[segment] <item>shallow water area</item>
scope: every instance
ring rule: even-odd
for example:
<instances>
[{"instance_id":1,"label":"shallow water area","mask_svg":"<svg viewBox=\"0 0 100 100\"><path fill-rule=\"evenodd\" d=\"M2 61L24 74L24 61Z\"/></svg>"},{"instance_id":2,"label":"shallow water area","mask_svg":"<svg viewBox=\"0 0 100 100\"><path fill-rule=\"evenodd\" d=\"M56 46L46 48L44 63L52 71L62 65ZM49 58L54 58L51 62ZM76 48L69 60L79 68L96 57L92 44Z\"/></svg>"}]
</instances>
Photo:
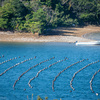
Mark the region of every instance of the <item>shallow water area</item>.
<instances>
[{"instance_id":1,"label":"shallow water area","mask_svg":"<svg viewBox=\"0 0 100 100\"><path fill-rule=\"evenodd\" d=\"M100 62L95 63L82 70L78 73L77 74L73 80L72 84L75 89L74 92L70 86L70 82L75 72L76 72L85 66L92 62L94 62L100 60L100 46L76 46L75 44L71 43L57 43L53 42L55 43L0 43L0 74L4 72L7 69L19 63L21 63L20 64L12 68L2 75L0 77L0 100L36 100L38 95L44 100L45 100L45 97L48 97L48 100L52 100L56 99L60 100L60 98L63 100L99 100L100 98L100 71L96 74L92 83L92 84L94 92L93 94L90 88L90 81L95 72L99 70L100 68ZM85 60L74 65L70 67L60 74L54 83L54 92L52 89L52 83L56 76L63 70L67 67L83 59L85 59ZM19 77L23 73L34 65L38 65L37 66L33 68L23 75L18 81L15 86L15 89L13 89L13 86L15 82ZM29 80L37 75L38 72L47 67L49 67L39 73L38 77L31 81L32 88L31 89L28 85ZM21 62L31 58L34 58L31 60L29 60L23 63ZM55 64L50 67L49 66L57 61L57 64ZM43 61L44 61L43 63L39 64L39 63ZM68 58L65 60L66 56ZM50 61L46 61L45 60L50 59L48 60ZM98 93L98 96L95 94ZM49 58L54 58L52 59Z\"/></svg>"},{"instance_id":2,"label":"shallow water area","mask_svg":"<svg viewBox=\"0 0 100 100\"><path fill-rule=\"evenodd\" d=\"M92 33L86 34L82 37L84 37L88 39L90 39L100 41L100 32L95 32L97 33Z\"/></svg>"}]
</instances>

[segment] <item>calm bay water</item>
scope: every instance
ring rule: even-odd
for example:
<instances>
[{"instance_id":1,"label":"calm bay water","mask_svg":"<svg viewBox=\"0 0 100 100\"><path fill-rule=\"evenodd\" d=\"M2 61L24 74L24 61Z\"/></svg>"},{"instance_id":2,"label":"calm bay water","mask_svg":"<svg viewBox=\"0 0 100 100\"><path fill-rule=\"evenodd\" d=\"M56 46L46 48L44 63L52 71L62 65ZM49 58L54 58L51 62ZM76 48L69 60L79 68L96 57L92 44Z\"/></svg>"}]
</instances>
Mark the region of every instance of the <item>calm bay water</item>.
<instances>
[{"instance_id":1,"label":"calm bay water","mask_svg":"<svg viewBox=\"0 0 100 100\"><path fill-rule=\"evenodd\" d=\"M0 77L0 100L32 100L32 93L33 95L33 100L37 100L36 99L38 95L45 100L45 97L48 97L48 100L51 100L56 99L60 100L60 98L63 100L100 100L100 75L100 71L95 77L92 84L94 92L94 93L91 92L90 87L90 83L89 83L94 73L100 69L100 62L97 63L90 66L89 66L78 73L75 77L73 81L73 86L76 90L74 92L70 87L70 82L72 78L74 73L83 67L90 63L95 61L100 60L100 46L76 46L75 44L61 43L0 43L0 54L1 58L0 59L0 63L5 61L11 58L17 57L17 58L0 65L0 73L4 72L7 69L15 64L25 60L26 59L33 58L33 60L27 61L9 70L4 74ZM34 87L32 88L28 87L28 82L32 77L36 76L37 72L42 69L57 61L64 59L67 56L68 60L61 62L60 62L41 72L38 77L34 79L30 84ZM16 81L21 74L31 67L47 59L52 58L50 57L54 57L56 58L46 62L45 62L40 65L39 65L32 69L21 77L21 78L17 83L14 91L13 86L14 82ZM59 72L66 68L68 66L82 59L88 59L69 68L62 73L57 79L54 84L54 89L55 91L52 90L52 82ZM97 93L99 94L97 97L96 94ZM4 57L1 56L4 55ZM33 57L36 56L36 58Z\"/></svg>"}]
</instances>

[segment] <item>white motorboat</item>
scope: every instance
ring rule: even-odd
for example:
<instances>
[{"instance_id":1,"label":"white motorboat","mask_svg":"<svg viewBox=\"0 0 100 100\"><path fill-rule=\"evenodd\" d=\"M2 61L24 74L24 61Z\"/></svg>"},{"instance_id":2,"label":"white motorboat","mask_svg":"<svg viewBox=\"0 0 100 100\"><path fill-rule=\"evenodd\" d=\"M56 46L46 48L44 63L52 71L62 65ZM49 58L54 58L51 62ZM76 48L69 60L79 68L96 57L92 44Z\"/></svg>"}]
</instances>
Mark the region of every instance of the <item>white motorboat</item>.
<instances>
[{"instance_id":1,"label":"white motorboat","mask_svg":"<svg viewBox=\"0 0 100 100\"><path fill-rule=\"evenodd\" d=\"M94 41L92 42L76 42L76 45L100 45L100 41Z\"/></svg>"}]
</instances>

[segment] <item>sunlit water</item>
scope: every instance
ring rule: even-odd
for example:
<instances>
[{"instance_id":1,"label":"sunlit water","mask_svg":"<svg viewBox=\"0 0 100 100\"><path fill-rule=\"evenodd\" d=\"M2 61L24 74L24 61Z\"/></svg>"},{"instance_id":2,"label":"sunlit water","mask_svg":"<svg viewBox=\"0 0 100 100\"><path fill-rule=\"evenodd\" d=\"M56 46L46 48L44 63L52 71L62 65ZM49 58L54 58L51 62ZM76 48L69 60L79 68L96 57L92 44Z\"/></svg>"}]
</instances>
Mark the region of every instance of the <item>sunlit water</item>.
<instances>
[{"instance_id":1,"label":"sunlit water","mask_svg":"<svg viewBox=\"0 0 100 100\"><path fill-rule=\"evenodd\" d=\"M100 75L100 71L95 77L92 86L93 86L94 94L90 89L90 83L89 83L94 73L100 69L100 62L97 63L90 66L89 66L78 73L75 77L73 81L73 86L76 90L74 92L70 87L70 82L72 78L74 73L83 67L90 63L95 61L100 60L100 46L76 46L75 44L61 43L0 43L0 53L1 59L0 57L0 62L3 62L11 58L17 57L17 59L15 59L0 65L0 73L4 72L6 69L16 64L17 63L22 61L26 59L33 58L33 60L27 61L11 69L4 74L5 75L0 76L0 100L36 100L36 99L38 95L44 100L45 100L45 97L48 97L48 100L51 100L56 99L60 100L60 98L63 100L100 100ZM68 60L61 62L60 62L41 72L38 77L34 79L30 84L34 87L32 88L28 87L28 82L32 77L36 76L37 72L42 69L57 61L64 59L67 56ZM16 81L21 74L31 67L39 63L40 62L50 58L55 57L56 58L41 64L32 69L21 77L21 78L17 83L14 91L13 86L14 82ZM69 68L62 73L57 79L54 84L54 89L55 91L52 90L52 82L59 72L66 68L68 66L82 59L88 59ZM97 97L96 94L97 93L99 94ZM33 93L33 97L32 99L32 95ZM4 55L4 57L1 56ZM33 57L36 56L36 58Z\"/></svg>"},{"instance_id":2,"label":"sunlit water","mask_svg":"<svg viewBox=\"0 0 100 100\"><path fill-rule=\"evenodd\" d=\"M100 32L96 32L98 33L93 33L85 34L84 37L90 39L100 41Z\"/></svg>"}]
</instances>

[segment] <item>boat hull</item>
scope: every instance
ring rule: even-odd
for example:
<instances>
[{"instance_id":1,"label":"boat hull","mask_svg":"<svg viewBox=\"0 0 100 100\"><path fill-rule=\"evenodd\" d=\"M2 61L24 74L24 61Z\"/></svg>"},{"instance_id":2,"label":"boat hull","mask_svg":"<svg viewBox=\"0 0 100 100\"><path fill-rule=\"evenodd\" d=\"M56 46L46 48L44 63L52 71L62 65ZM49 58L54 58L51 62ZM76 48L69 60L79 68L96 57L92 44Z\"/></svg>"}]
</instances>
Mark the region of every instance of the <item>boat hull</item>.
<instances>
[{"instance_id":1,"label":"boat hull","mask_svg":"<svg viewBox=\"0 0 100 100\"><path fill-rule=\"evenodd\" d=\"M93 42L76 42L76 45L100 45L100 41L95 41Z\"/></svg>"}]
</instances>

